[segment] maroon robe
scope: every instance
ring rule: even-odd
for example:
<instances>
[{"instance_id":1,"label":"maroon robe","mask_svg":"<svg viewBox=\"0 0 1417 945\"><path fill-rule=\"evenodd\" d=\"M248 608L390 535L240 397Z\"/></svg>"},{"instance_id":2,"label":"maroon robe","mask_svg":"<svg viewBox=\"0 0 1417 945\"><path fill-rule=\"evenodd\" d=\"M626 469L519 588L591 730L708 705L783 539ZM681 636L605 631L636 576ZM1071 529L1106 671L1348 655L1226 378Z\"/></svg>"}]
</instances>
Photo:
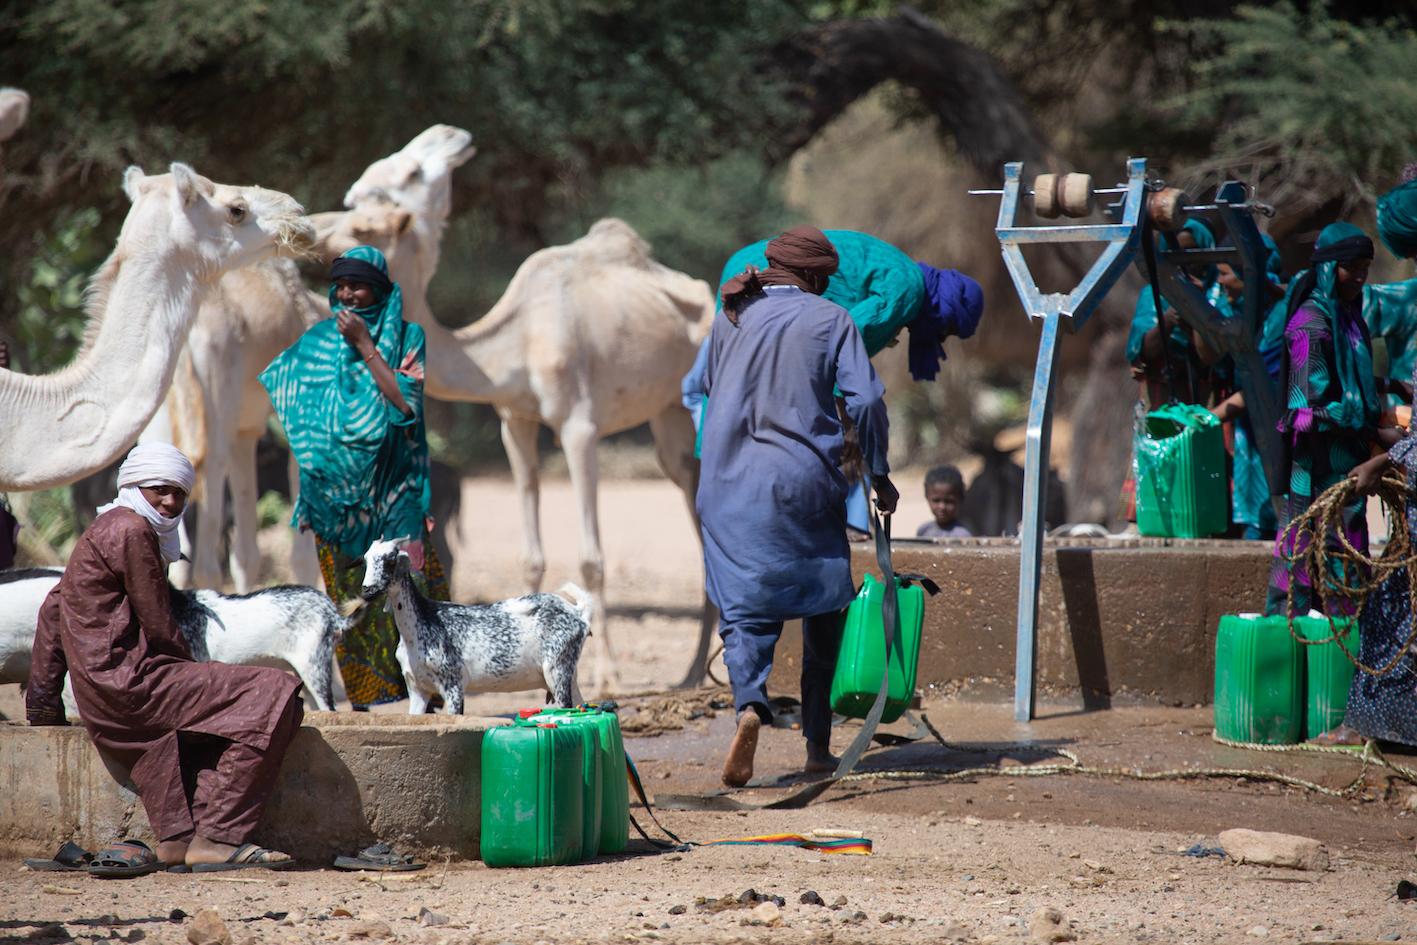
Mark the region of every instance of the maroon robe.
<instances>
[{"instance_id":1,"label":"maroon robe","mask_svg":"<svg viewBox=\"0 0 1417 945\"><path fill-rule=\"evenodd\" d=\"M241 843L255 826L283 753L300 719L299 680L278 669L195 662L173 618L163 562L155 532L140 515L123 507L101 514L77 542L63 577L41 607L27 695L27 715L33 725L61 720L63 676L67 667L82 720L98 750L129 770L159 840L188 838L195 831L220 842Z\"/></svg>"}]
</instances>

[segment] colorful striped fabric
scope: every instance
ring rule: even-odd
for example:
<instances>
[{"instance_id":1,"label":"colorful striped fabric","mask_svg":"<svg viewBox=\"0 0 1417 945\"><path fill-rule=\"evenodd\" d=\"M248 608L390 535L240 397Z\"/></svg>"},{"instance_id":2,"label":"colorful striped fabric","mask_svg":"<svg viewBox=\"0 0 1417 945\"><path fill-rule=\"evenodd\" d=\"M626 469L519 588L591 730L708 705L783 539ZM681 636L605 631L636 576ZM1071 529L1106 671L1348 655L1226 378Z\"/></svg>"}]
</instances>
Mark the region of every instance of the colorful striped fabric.
<instances>
[{"instance_id":1,"label":"colorful striped fabric","mask_svg":"<svg viewBox=\"0 0 1417 945\"><path fill-rule=\"evenodd\" d=\"M712 840L694 844L699 846L722 845L768 845L791 846L823 853L861 855L871 855L873 851L872 841L867 838L834 838L812 837L796 834L777 834L748 837Z\"/></svg>"}]
</instances>

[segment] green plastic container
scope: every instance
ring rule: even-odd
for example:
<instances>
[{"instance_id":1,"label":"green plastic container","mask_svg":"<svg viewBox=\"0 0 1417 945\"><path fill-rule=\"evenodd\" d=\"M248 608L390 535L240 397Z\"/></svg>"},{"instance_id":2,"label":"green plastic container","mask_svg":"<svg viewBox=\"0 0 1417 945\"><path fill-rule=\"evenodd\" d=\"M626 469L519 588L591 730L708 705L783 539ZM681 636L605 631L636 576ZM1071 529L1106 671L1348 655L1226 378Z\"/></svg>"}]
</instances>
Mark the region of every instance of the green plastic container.
<instances>
[{"instance_id":1,"label":"green plastic container","mask_svg":"<svg viewBox=\"0 0 1417 945\"><path fill-rule=\"evenodd\" d=\"M1301 741L1304 723L1304 649L1290 634L1286 618L1249 615L1226 615L1221 618L1216 641L1214 715L1215 731L1221 737L1233 741L1270 744L1292 744Z\"/></svg>"},{"instance_id":2,"label":"green plastic container","mask_svg":"<svg viewBox=\"0 0 1417 945\"><path fill-rule=\"evenodd\" d=\"M841 647L833 677L830 698L833 711L846 717L865 718L878 694L885 665L886 646L881 611L884 585L869 573L845 615ZM905 588L896 579L900 630L897 644L891 653L887 699L881 721L886 724L897 720L909 706L914 696L924 609L924 591L917 583Z\"/></svg>"},{"instance_id":3,"label":"green plastic container","mask_svg":"<svg viewBox=\"0 0 1417 945\"><path fill-rule=\"evenodd\" d=\"M488 867L525 867L569 864L581 860L584 847L584 800L585 733L574 728L545 723L538 725L513 725L489 729L482 738L482 763L481 856Z\"/></svg>"},{"instance_id":4,"label":"green plastic container","mask_svg":"<svg viewBox=\"0 0 1417 945\"><path fill-rule=\"evenodd\" d=\"M1206 409L1197 405L1171 404L1148 413L1136 442L1136 513L1138 530L1143 536L1197 538L1223 533L1228 526L1230 506L1225 469L1225 452L1220 422Z\"/></svg>"},{"instance_id":5,"label":"green plastic container","mask_svg":"<svg viewBox=\"0 0 1417 945\"><path fill-rule=\"evenodd\" d=\"M1356 667L1332 638L1336 630L1349 652L1357 657L1359 644L1359 630L1353 618L1336 619L1332 627L1327 618L1302 617L1295 620L1296 631L1306 640L1330 640L1324 644L1304 646L1306 669L1306 710L1305 725L1306 737L1311 739L1339 725L1344 719L1349 692Z\"/></svg>"},{"instance_id":6,"label":"green plastic container","mask_svg":"<svg viewBox=\"0 0 1417 945\"><path fill-rule=\"evenodd\" d=\"M595 817L599 832L597 842L588 856L620 853L628 843L629 821L629 805L623 737L615 713L591 707L569 709L551 708L536 714L533 718L552 721L564 726L578 726L592 733L599 766L599 786L595 792L599 807Z\"/></svg>"}]
</instances>

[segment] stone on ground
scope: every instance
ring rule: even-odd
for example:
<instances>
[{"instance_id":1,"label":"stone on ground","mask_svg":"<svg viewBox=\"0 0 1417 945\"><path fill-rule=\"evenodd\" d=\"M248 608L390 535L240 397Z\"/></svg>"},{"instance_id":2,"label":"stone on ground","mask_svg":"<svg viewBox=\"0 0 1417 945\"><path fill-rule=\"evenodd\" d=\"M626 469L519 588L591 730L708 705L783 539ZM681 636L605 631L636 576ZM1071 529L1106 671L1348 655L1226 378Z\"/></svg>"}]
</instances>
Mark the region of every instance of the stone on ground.
<instances>
[{"instance_id":1,"label":"stone on ground","mask_svg":"<svg viewBox=\"0 0 1417 945\"><path fill-rule=\"evenodd\" d=\"M1039 943L1050 943L1074 941L1077 936L1068 925L1062 912L1055 907L1042 907L1034 912L1029 923L1029 933L1033 941Z\"/></svg>"},{"instance_id":2,"label":"stone on ground","mask_svg":"<svg viewBox=\"0 0 1417 945\"><path fill-rule=\"evenodd\" d=\"M204 909L197 913L187 930L187 941L193 945L232 945L231 935L217 911L212 909Z\"/></svg>"},{"instance_id":3,"label":"stone on ground","mask_svg":"<svg viewBox=\"0 0 1417 945\"><path fill-rule=\"evenodd\" d=\"M1219 834L1219 843L1229 857L1237 863L1282 867L1304 870L1323 871L1329 867L1329 853L1319 841L1301 836L1241 829L1230 829Z\"/></svg>"}]
</instances>

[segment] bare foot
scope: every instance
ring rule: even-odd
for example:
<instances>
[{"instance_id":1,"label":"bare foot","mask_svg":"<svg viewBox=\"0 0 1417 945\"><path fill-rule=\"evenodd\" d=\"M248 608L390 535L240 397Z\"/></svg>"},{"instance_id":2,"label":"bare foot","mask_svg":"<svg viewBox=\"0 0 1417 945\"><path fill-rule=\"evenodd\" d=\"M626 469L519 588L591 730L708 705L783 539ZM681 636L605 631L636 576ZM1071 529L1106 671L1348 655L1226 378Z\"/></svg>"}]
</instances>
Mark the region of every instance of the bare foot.
<instances>
[{"instance_id":1,"label":"bare foot","mask_svg":"<svg viewBox=\"0 0 1417 945\"><path fill-rule=\"evenodd\" d=\"M188 841L180 840L171 840L158 843L155 851L158 858L165 866L172 866L186 862L186 858L189 847Z\"/></svg>"},{"instance_id":2,"label":"bare foot","mask_svg":"<svg viewBox=\"0 0 1417 945\"><path fill-rule=\"evenodd\" d=\"M804 766L804 773L811 774L827 774L834 773L839 765L840 759L832 754L828 746L808 743L806 762Z\"/></svg>"},{"instance_id":3,"label":"bare foot","mask_svg":"<svg viewBox=\"0 0 1417 945\"><path fill-rule=\"evenodd\" d=\"M1367 739L1355 729L1345 724L1340 725L1310 740L1317 745L1330 747L1349 746L1363 746Z\"/></svg>"},{"instance_id":4,"label":"bare foot","mask_svg":"<svg viewBox=\"0 0 1417 945\"><path fill-rule=\"evenodd\" d=\"M750 709L739 713L737 729L724 764L722 775L722 782L729 787L742 787L752 778L754 758L761 726L761 720L756 711Z\"/></svg>"},{"instance_id":5,"label":"bare foot","mask_svg":"<svg viewBox=\"0 0 1417 945\"><path fill-rule=\"evenodd\" d=\"M187 865L228 863L241 847L236 845L222 843L197 835L190 843L185 861ZM246 852L238 859L243 862L267 865L289 863L293 860L288 854L258 847L248 843Z\"/></svg>"},{"instance_id":6,"label":"bare foot","mask_svg":"<svg viewBox=\"0 0 1417 945\"><path fill-rule=\"evenodd\" d=\"M203 863L224 863L239 848L235 845L217 842L198 835L190 843L186 852L185 861L188 865Z\"/></svg>"}]
</instances>

